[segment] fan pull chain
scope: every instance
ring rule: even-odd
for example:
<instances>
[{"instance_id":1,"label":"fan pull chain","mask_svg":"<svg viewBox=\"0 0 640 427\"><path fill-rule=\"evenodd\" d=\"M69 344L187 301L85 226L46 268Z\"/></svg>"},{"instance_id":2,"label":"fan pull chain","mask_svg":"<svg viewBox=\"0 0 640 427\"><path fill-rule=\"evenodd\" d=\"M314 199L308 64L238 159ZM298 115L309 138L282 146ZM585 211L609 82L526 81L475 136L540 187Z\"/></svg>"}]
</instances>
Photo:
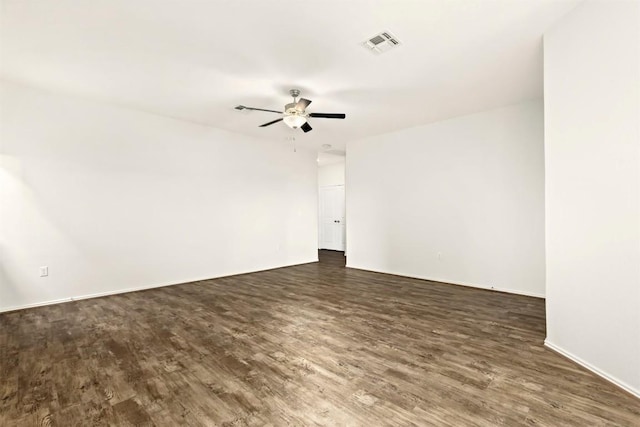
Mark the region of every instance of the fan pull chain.
<instances>
[{"instance_id":1,"label":"fan pull chain","mask_svg":"<svg viewBox=\"0 0 640 427\"><path fill-rule=\"evenodd\" d=\"M294 136L290 136L286 138L286 139L292 143L293 151L294 153L297 152L296 147L296 138Z\"/></svg>"}]
</instances>

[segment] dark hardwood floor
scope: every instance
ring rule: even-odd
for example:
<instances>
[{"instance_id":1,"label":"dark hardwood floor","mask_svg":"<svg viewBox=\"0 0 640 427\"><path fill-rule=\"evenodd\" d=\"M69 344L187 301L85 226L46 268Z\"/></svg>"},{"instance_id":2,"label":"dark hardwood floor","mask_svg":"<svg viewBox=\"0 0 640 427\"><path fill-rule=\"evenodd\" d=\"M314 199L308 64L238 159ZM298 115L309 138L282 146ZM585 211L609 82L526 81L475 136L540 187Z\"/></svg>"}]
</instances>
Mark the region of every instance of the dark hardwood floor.
<instances>
[{"instance_id":1,"label":"dark hardwood floor","mask_svg":"<svg viewBox=\"0 0 640 427\"><path fill-rule=\"evenodd\" d=\"M343 254L323 251L318 263L0 314L0 426L27 425L88 426L92 425L345 426L640 426L640 401L542 346L546 326L543 300L344 268Z\"/></svg>"}]
</instances>

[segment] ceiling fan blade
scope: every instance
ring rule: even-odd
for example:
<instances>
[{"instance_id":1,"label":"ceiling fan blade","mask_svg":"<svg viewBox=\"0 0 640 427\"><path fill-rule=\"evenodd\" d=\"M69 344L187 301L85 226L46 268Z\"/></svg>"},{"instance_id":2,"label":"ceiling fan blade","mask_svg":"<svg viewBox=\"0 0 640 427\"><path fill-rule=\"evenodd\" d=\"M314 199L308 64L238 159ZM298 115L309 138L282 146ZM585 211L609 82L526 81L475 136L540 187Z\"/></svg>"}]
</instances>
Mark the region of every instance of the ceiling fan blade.
<instances>
[{"instance_id":1,"label":"ceiling fan blade","mask_svg":"<svg viewBox=\"0 0 640 427\"><path fill-rule=\"evenodd\" d=\"M274 120L270 122L268 122L259 126L260 127L265 127L281 121L283 120L283 118L279 118L279 119Z\"/></svg>"},{"instance_id":2,"label":"ceiling fan blade","mask_svg":"<svg viewBox=\"0 0 640 427\"><path fill-rule=\"evenodd\" d=\"M251 110L260 111L271 112L279 114L282 114L282 112L280 111L271 110L267 109L256 108L243 106L244 105L239 105L235 107L235 109L240 110Z\"/></svg>"},{"instance_id":3,"label":"ceiling fan blade","mask_svg":"<svg viewBox=\"0 0 640 427\"><path fill-rule=\"evenodd\" d=\"M297 103L295 107L298 111L304 111L312 101L307 99L301 98Z\"/></svg>"},{"instance_id":4,"label":"ceiling fan blade","mask_svg":"<svg viewBox=\"0 0 640 427\"><path fill-rule=\"evenodd\" d=\"M309 117L324 118L343 119L347 116L343 113L311 113L310 112Z\"/></svg>"},{"instance_id":5,"label":"ceiling fan blade","mask_svg":"<svg viewBox=\"0 0 640 427\"><path fill-rule=\"evenodd\" d=\"M312 130L312 128L309 124L308 122L305 122L300 128L306 133Z\"/></svg>"}]
</instances>

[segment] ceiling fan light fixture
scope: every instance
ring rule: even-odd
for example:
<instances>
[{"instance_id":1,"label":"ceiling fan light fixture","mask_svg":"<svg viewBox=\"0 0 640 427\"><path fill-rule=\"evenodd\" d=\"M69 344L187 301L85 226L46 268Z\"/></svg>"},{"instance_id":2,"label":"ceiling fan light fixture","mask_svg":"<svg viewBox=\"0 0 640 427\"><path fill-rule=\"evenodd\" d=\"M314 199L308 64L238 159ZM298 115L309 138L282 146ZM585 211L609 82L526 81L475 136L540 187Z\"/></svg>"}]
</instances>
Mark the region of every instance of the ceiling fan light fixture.
<instances>
[{"instance_id":1,"label":"ceiling fan light fixture","mask_svg":"<svg viewBox=\"0 0 640 427\"><path fill-rule=\"evenodd\" d=\"M305 117L301 115L291 114L293 115L285 115L283 119L284 123L288 126L293 129L296 129L303 125L307 121Z\"/></svg>"}]
</instances>

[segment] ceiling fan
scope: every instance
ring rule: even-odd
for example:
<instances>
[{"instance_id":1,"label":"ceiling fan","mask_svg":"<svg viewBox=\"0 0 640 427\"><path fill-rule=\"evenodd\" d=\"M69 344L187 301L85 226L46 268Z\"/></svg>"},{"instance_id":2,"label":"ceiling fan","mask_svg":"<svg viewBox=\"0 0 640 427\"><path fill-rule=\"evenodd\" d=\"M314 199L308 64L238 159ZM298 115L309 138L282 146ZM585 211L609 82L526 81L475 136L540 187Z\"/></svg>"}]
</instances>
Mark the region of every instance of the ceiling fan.
<instances>
[{"instance_id":1,"label":"ceiling fan","mask_svg":"<svg viewBox=\"0 0 640 427\"><path fill-rule=\"evenodd\" d=\"M305 133L313 130L309 124L307 119L311 117L316 118L322 118L343 119L347 116L342 113L307 113L306 109L312 101L302 98L297 101L296 100L300 93L298 89L291 89L289 92L293 98L293 102L284 106L284 112L273 110L249 107L241 105L236 106L235 109L240 110L251 110L271 112L284 115L283 117L261 125L258 127L266 127L278 122L283 121L288 126L293 129L301 128Z\"/></svg>"}]
</instances>

